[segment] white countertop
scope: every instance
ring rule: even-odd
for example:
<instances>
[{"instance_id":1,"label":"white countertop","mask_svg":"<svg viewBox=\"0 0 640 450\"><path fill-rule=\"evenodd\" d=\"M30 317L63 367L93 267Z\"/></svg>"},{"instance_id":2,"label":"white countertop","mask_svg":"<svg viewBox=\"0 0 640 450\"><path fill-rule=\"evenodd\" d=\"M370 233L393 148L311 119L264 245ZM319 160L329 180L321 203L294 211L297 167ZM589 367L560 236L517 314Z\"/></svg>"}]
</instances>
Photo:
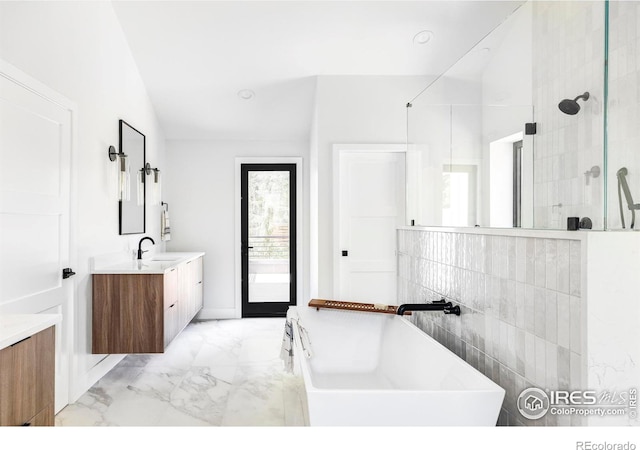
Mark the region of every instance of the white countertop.
<instances>
[{"instance_id":1,"label":"white countertop","mask_svg":"<svg viewBox=\"0 0 640 450\"><path fill-rule=\"evenodd\" d=\"M62 314L0 314L0 350L18 342L53 325L59 324L62 320Z\"/></svg>"},{"instance_id":2,"label":"white countertop","mask_svg":"<svg viewBox=\"0 0 640 450\"><path fill-rule=\"evenodd\" d=\"M141 260L128 260L106 265L98 266L93 268L92 274L162 274L171 269L181 264L198 258L204 256L205 252L169 252L165 253L158 253Z\"/></svg>"}]
</instances>

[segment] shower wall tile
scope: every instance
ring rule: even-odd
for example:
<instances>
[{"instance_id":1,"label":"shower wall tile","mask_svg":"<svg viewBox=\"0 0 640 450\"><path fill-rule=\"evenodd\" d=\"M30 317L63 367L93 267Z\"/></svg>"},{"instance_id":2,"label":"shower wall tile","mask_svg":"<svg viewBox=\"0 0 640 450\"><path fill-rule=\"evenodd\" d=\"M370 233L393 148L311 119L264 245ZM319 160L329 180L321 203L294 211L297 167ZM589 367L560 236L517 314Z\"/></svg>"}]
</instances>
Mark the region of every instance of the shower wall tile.
<instances>
[{"instance_id":1,"label":"shower wall tile","mask_svg":"<svg viewBox=\"0 0 640 450\"><path fill-rule=\"evenodd\" d=\"M545 240L546 254L545 268L546 270L545 276L546 282L546 288L551 289L556 289L557 285L557 241L550 239Z\"/></svg>"},{"instance_id":2,"label":"shower wall tile","mask_svg":"<svg viewBox=\"0 0 640 450\"><path fill-rule=\"evenodd\" d=\"M570 299L570 349L574 352L581 353L581 344L582 340L581 331L581 301L579 297L571 296Z\"/></svg>"},{"instance_id":3,"label":"shower wall tile","mask_svg":"<svg viewBox=\"0 0 640 450\"><path fill-rule=\"evenodd\" d=\"M536 287L534 293L535 324L535 336L543 338L546 336L546 297L544 289Z\"/></svg>"},{"instance_id":4,"label":"shower wall tile","mask_svg":"<svg viewBox=\"0 0 640 450\"><path fill-rule=\"evenodd\" d=\"M557 359L558 357L557 346L551 343L547 342L546 345L546 376L545 387L549 389L554 390L558 389L558 368Z\"/></svg>"},{"instance_id":5,"label":"shower wall tile","mask_svg":"<svg viewBox=\"0 0 640 450\"><path fill-rule=\"evenodd\" d=\"M556 276L556 285L558 291L567 294L569 293L570 284L569 280L570 272L570 242L565 240L560 240L557 244L557 256L558 258Z\"/></svg>"},{"instance_id":6,"label":"shower wall tile","mask_svg":"<svg viewBox=\"0 0 640 450\"><path fill-rule=\"evenodd\" d=\"M557 293L557 341L558 345L566 349L570 348L571 337L570 328L571 320L570 303L569 296L563 293Z\"/></svg>"},{"instance_id":7,"label":"shower wall tile","mask_svg":"<svg viewBox=\"0 0 640 450\"><path fill-rule=\"evenodd\" d=\"M535 379L533 380L537 386L545 387L546 381L546 343L543 338L536 337L535 340Z\"/></svg>"},{"instance_id":8,"label":"shower wall tile","mask_svg":"<svg viewBox=\"0 0 640 450\"><path fill-rule=\"evenodd\" d=\"M526 281L527 253L527 249L526 245L527 243L526 238L518 237L520 238L516 238L516 280L520 283L525 283Z\"/></svg>"},{"instance_id":9,"label":"shower wall tile","mask_svg":"<svg viewBox=\"0 0 640 450\"><path fill-rule=\"evenodd\" d=\"M533 34L532 59L533 65L532 88L535 117L538 127L534 147L534 228L566 229L567 217L591 217L595 229L602 229L604 225L603 176L589 178L584 174L595 166L603 168L604 123L603 119L604 53L604 2L533 2L532 27ZM557 105L563 98L573 98L589 90L590 100L581 103L581 109L578 114L571 116L561 113ZM637 3L633 2L610 2L614 4ZM617 117L623 119L626 108ZM615 122L611 113L609 124ZM615 130L619 124L625 120L617 120ZM638 103L635 97L630 103ZM629 41L626 37L620 41Z\"/></svg>"},{"instance_id":10,"label":"shower wall tile","mask_svg":"<svg viewBox=\"0 0 640 450\"><path fill-rule=\"evenodd\" d=\"M535 239L535 285L539 287L546 287L546 244L544 239Z\"/></svg>"},{"instance_id":11,"label":"shower wall tile","mask_svg":"<svg viewBox=\"0 0 640 450\"><path fill-rule=\"evenodd\" d=\"M534 333L535 329L535 310L534 291L534 287L531 285L525 285L525 330L530 333Z\"/></svg>"},{"instance_id":12,"label":"shower wall tile","mask_svg":"<svg viewBox=\"0 0 640 450\"><path fill-rule=\"evenodd\" d=\"M558 388L564 390L568 390L570 385L571 376L570 367L570 351L564 347L560 346L557 350L557 357L558 379Z\"/></svg>"},{"instance_id":13,"label":"shower wall tile","mask_svg":"<svg viewBox=\"0 0 640 450\"><path fill-rule=\"evenodd\" d=\"M581 321L582 313L580 287L581 241L403 229L398 231L398 298L400 303L428 302L442 298L460 305L463 313L459 317L430 312L414 313L410 318L417 326L505 389L506 394L499 421L500 425L556 425L581 423L575 418L557 418L532 421L522 418L516 406L517 397L524 388L534 386L549 389L575 388L581 381Z\"/></svg>"},{"instance_id":14,"label":"shower wall tile","mask_svg":"<svg viewBox=\"0 0 640 450\"><path fill-rule=\"evenodd\" d=\"M518 329L523 330L526 328L526 324L525 317L526 319L525 302L525 284L517 282L516 285L516 306L515 304L516 318L515 325Z\"/></svg>"},{"instance_id":15,"label":"shower wall tile","mask_svg":"<svg viewBox=\"0 0 640 450\"><path fill-rule=\"evenodd\" d=\"M581 276L581 249L579 241L571 241L570 244L569 278L569 292L571 295L580 296Z\"/></svg>"},{"instance_id":16,"label":"shower wall tile","mask_svg":"<svg viewBox=\"0 0 640 450\"><path fill-rule=\"evenodd\" d=\"M546 339L549 342L553 343L557 343L557 294L555 291L547 290L546 293L546 306L545 304L546 321L545 325Z\"/></svg>"}]
</instances>

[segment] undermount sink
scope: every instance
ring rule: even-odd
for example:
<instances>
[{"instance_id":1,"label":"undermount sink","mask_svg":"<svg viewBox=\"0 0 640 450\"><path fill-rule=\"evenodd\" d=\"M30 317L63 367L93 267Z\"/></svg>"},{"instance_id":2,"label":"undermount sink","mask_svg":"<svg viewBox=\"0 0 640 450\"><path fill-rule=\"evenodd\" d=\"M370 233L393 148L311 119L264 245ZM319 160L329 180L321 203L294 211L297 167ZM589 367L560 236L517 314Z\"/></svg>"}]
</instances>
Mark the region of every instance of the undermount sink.
<instances>
[{"instance_id":1,"label":"undermount sink","mask_svg":"<svg viewBox=\"0 0 640 450\"><path fill-rule=\"evenodd\" d=\"M149 261L175 261L182 258L182 256L171 256L165 255L167 256L156 256L149 259Z\"/></svg>"},{"instance_id":2,"label":"undermount sink","mask_svg":"<svg viewBox=\"0 0 640 450\"><path fill-rule=\"evenodd\" d=\"M136 265L137 269L160 269L164 268L167 262L168 261L159 261L147 260L145 261L137 261Z\"/></svg>"}]
</instances>

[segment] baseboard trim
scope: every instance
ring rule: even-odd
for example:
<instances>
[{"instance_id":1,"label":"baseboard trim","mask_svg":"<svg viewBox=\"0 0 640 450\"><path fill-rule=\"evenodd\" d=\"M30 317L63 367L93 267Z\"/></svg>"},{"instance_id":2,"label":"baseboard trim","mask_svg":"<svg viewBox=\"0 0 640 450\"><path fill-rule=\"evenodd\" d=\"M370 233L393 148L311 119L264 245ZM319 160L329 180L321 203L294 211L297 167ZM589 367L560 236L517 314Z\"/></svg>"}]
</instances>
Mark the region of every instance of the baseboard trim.
<instances>
[{"instance_id":1,"label":"baseboard trim","mask_svg":"<svg viewBox=\"0 0 640 450\"><path fill-rule=\"evenodd\" d=\"M237 319L241 318L240 312L233 308L227 308L223 309L217 308L210 308L208 309L203 309L196 315L195 320L204 320L227 319Z\"/></svg>"},{"instance_id":2,"label":"baseboard trim","mask_svg":"<svg viewBox=\"0 0 640 450\"><path fill-rule=\"evenodd\" d=\"M124 354L115 354L107 356L89 370L82 375L82 382L80 386L75 386L71 400L73 404L98 381L117 365L121 361L128 355Z\"/></svg>"}]
</instances>

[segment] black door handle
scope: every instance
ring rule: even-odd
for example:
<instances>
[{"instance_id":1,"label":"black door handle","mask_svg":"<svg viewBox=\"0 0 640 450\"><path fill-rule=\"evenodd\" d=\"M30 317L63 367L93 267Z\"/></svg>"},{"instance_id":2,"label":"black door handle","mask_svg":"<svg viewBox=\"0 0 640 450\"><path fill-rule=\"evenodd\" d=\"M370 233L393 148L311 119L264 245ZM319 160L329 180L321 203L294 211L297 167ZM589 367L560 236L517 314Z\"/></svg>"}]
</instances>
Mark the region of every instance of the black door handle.
<instances>
[{"instance_id":1,"label":"black door handle","mask_svg":"<svg viewBox=\"0 0 640 450\"><path fill-rule=\"evenodd\" d=\"M64 268L62 272L62 275L63 279L67 279L76 274L77 273L73 272L71 268Z\"/></svg>"}]
</instances>

